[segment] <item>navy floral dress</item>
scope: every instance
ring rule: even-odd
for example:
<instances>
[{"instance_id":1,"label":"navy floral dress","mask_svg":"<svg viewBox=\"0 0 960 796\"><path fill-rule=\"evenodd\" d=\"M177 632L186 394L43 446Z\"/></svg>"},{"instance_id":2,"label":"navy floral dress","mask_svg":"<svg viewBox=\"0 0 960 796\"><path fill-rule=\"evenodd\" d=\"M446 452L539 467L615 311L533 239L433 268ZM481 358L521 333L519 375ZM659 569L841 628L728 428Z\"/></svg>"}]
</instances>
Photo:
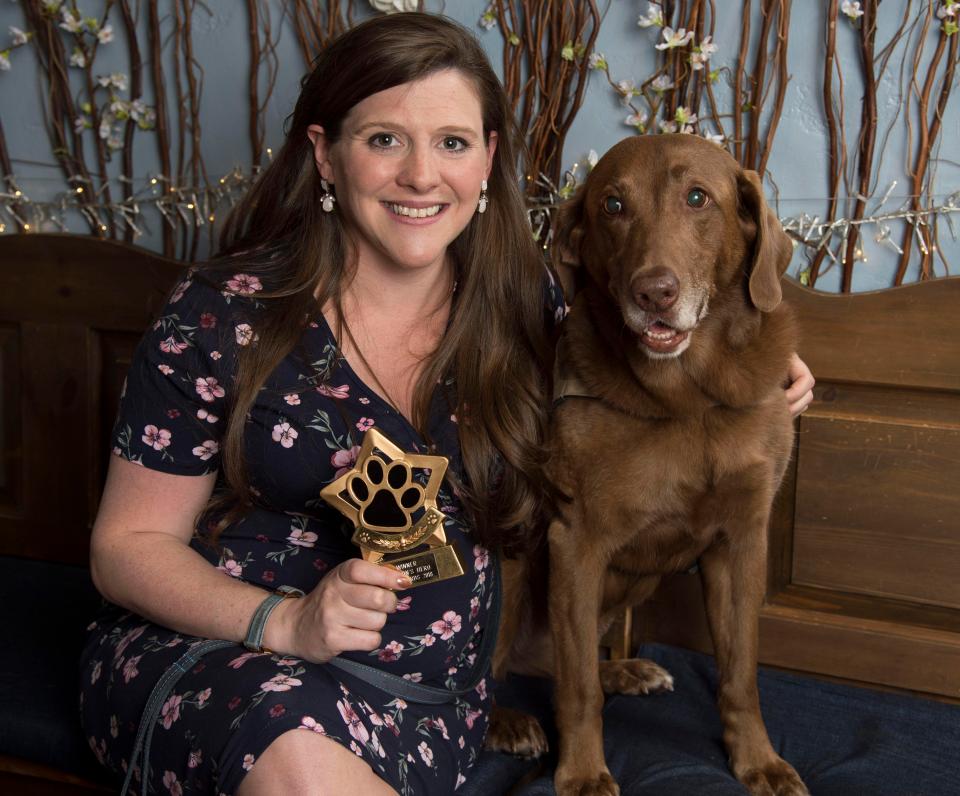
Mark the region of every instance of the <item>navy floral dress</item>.
<instances>
[{"instance_id":1,"label":"navy floral dress","mask_svg":"<svg viewBox=\"0 0 960 796\"><path fill-rule=\"evenodd\" d=\"M239 645L209 653L181 678L165 702L153 736L147 777L157 793L235 793L244 775L273 740L291 728L324 734L354 751L400 794L449 794L461 786L478 755L487 726L487 680L454 702L438 706L408 703L332 667L277 654L253 654ZM255 508L223 531L216 548L204 542L202 526L191 544L224 574L272 590L284 585L310 591L330 568L357 554L344 518L319 498L320 489L354 465L364 431L374 425L398 446L410 452L445 455L458 475L461 467L452 382L438 385L432 400L429 447L408 422L359 379L338 353L335 339L320 312L307 326L299 344L268 379L248 417L246 452ZM238 350L257 341L255 319L261 280L240 272L217 284L197 272L186 277L140 344L130 369L113 435L113 453L148 468L179 475L200 475L218 470L219 449ZM344 655L415 681L456 690L469 682L496 586L489 552L471 540L456 497L445 482L437 503L447 517L446 532L465 565L465 575L399 593L399 610L388 618L378 650ZM156 681L195 640L108 604L92 624L81 663L81 714L86 736L98 760L120 776L125 774L141 713ZM561 291L551 278L547 291L551 314L558 320L564 311Z\"/></svg>"}]
</instances>

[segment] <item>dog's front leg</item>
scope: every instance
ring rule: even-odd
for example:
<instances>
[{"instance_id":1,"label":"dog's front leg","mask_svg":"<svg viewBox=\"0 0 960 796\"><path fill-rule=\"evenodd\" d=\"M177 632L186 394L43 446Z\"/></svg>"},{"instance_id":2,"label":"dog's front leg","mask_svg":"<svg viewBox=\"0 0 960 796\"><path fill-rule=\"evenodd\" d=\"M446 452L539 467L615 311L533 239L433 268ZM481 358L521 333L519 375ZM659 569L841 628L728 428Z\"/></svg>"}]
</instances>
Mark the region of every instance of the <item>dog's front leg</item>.
<instances>
[{"instance_id":1,"label":"dog's front leg","mask_svg":"<svg viewBox=\"0 0 960 796\"><path fill-rule=\"evenodd\" d=\"M560 521L553 521L549 531L550 550L549 613L555 660L555 708L559 742L559 760L554 785L559 796L617 796L619 788L607 769L603 751L601 712L604 698L600 683L598 660L598 621L604 564L597 558L598 551L580 543L587 535L575 526L571 527Z\"/></svg>"},{"instance_id":2,"label":"dog's front leg","mask_svg":"<svg viewBox=\"0 0 960 796\"><path fill-rule=\"evenodd\" d=\"M795 770L774 752L761 716L756 676L758 652L758 621L766 583L766 531L767 517L765 513L748 527L729 527L713 546L701 556L700 567L707 613L719 671L718 704L724 728L723 736L734 775L756 796L808 796L808 792Z\"/></svg>"}]
</instances>

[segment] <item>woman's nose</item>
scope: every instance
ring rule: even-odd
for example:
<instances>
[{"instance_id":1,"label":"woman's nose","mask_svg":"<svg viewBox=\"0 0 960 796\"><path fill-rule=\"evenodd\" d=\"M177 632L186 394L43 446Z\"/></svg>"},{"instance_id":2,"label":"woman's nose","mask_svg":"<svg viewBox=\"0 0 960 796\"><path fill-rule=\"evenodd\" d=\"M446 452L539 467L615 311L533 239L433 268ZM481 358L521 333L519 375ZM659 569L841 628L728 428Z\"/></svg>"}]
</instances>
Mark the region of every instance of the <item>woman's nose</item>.
<instances>
[{"instance_id":1,"label":"woman's nose","mask_svg":"<svg viewBox=\"0 0 960 796\"><path fill-rule=\"evenodd\" d=\"M428 149L414 147L404 159L402 167L398 176L398 182L415 190L420 193L428 192L439 183L439 170L432 154Z\"/></svg>"}]
</instances>

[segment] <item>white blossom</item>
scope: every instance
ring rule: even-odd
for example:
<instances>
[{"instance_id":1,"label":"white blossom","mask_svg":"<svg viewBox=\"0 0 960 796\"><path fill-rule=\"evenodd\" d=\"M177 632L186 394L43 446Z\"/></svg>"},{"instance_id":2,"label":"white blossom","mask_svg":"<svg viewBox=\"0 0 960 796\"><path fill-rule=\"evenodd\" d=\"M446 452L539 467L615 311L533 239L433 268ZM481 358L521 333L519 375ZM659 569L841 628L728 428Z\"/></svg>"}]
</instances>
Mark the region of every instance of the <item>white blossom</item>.
<instances>
[{"instance_id":1,"label":"white blossom","mask_svg":"<svg viewBox=\"0 0 960 796\"><path fill-rule=\"evenodd\" d=\"M681 106L677 108L675 115L675 121L680 125L687 125L695 123L698 119L697 115L695 114L689 109L684 106Z\"/></svg>"},{"instance_id":2,"label":"white blossom","mask_svg":"<svg viewBox=\"0 0 960 796\"><path fill-rule=\"evenodd\" d=\"M664 42L655 45L656 50L664 50L686 46L692 39L694 35L694 31L688 31L684 28L680 28L676 30L670 27L665 27L662 32Z\"/></svg>"},{"instance_id":3,"label":"white blossom","mask_svg":"<svg viewBox=\"0 0 960 796\"><path fill-rule=\"evenodd\" d=\"M128 76L123 73L113 73L111 74L98 76L97 80L100 85L104 87L112 87L120 91L126 91L128 84Z\"/></svg>"},{"instance_id":4,"label":"white blossom","mask_svg":"<svg viewBox=\"0 0 960 796\"><path fill-rule=\"evenodd\" d=\"M492 6L489 6L484 12L479 21L479 26L485 30L489 30L496 26L497 22L497 19Z\"/></svg>"},{"instance_id":5,"label":"white blossom","mask_svg":"<svg viewBox=\"0 0 960 796\"><path fill-rule=\"evenodd\" d=\"M13 39L12 44L14 47L23 45L27 43L29 37L24 31L15 26L9 26L9 33Z\"/></svg>"},{"instance_id":6,"label":"white blossom","mask_svg":"<svg viewBox=\"0 0 960 796\"><path fill-rule=\"evenodd\" d=\"M598 153L594 149L590 149L587 155L587 162L591 170L595 167L599 159Z\"/></svg>"},{"instance_id":7,"label":"white blossom","mask_svg":"<svg viewBox=\"0 0 960 796\"><path fill-rule=\"evenodd\" d=\"M723 134L716 133L712 133L706 130L702 132L702 137L709 141L722 145L724 138Z\"/></svg>"},{"instance_id":8,"label":"white blossom","mask_svg":"<svg viewBox=\"0 0 960 796\"><path fill-rule=\"evenodd\" d=\"M377 11L388 14L391 13L416 11L418 8L418 0L369 0L371 6Z\"/></svg>"},{"instance_id":9,"label":"white blossom","mask_svg":"<svg viewBox=\"0 0 960 796\"><path fill-rule=\"evenodd\" d=\"M83 21L78 17L74 16L72 12L66 8L61 9L62 20L59 26L71 33L81 33L83 29Z\"/></svg>"},{"instance_id":10,"label":"white blossom","mask_svg":"<svg viewBox=\"0 0 960 796\"><path fill-rule=\"evenodd\" d=\"M605 57L602 53L594 52L588 58L588 66L592 69L607 69L608 65Z\"/></svg>"},{"instance_id":11,"label":"white blossom","mask_svg":"<svg viewBox=\"0 0 960 796\"><path fill-rule=\"evenodd\" d=\"M617 82L616 87L622 98L624 104L628 104L633 97L640 95L640 91L632 80L622 80Z\"/></svg>"},{"instance_id":12,"label":"white blossom","mask_svg":"<svg viewBox=\"0 0 960 796\"><path fill-rule=\"evenodd\" d=\"M638 20L638 26L644 28L653 26L664 27L665 23L661 7L653 3L648 3L648 11L647 15L641 15Z\"/></svg>"},{"instance_id":13,"label":"white blossom","mask_svg":"<svg viewBox=\"0 0 960 796\"><path fill-rule=\"evenodd\" d=\"M111 123L112 120L108 113L102 117L99 127L98 134L101 139L105 140L109 138L112 132Z\"/></svg>"},{"instance_id":14,"label":"white blossom","mask_svg":"<svg viewBox=\"0 0 960 796\"><path fill-rule=\"evenodd\" d=\"M77 133L81 133L85 129L87 129L92 126L88 118L81 116L79 116L74 119L74 131Z\"/></svg>"},{"instance_id":15,"label":"white blossom","mask_svg":"<svg viewBox=\"0 0 960 796\"><path fill-rule=\"evenodd\" d=\"M74 67L82 68L86 66L86 57L82 49L78 47L75 47L70 57L69 64Z\"/></svg>"},{"instance_id":16,"label":"white blossom","mask_svg":"<svg viewBox=\"0 0 960 796\"><path fill-rule=\"evenodd\" d=\"M944 0L943 5L937 9L937 17L942 20L948 17L952 19L956 17L960 4L958 4L957 0Z\"/></svg>"},{"instance_id":17,"label":"white blossom","mask_svg":"<svg viewBox=\"0 0 960 796\"><path fill-rule=\"evenodd\" d=\"M112 25L108 23L101 28L97 33L97 36L99 43L104 44L110 43L114 38L114 34Z\"/></svg>"},{"instance_id":18,"label":"white blossom","mask_svg":"<svg viewBox=\"0 0 960 796\"><path fill-rule=\"evenodd\" d=\"M11 63L9 59L9 50L0 51L0 71L9 71L11 68Z\"/></svg>"},{"instance_id":19,"label":"white blossom","mask_svg":"<svg viewBox=\"0 0 960 796\"><path fill-rule=\"evenodd\" d=\"M114 132L108 137L107 141L107 145L110 150L115 151L120 149L123 147L123 143L120 137L119 133Z\"/></svg>"},{"instance_id":20,"label":"white blossom","mask_svg":"<svg viewBox=\"0 0 960 796\"><path fill-rule=\"evenodd\" d=\"M652 81L651 88L658 94L662 94L666 91L674 87L674 84L671 78L667 75L661 74Z\"/></svg>"},{"instance_id":21,"label":"white blossom","mask_svg":"<svg viewBox=\"0 0 960 796\"><path fill-rule=\"evenodd\" d=\"M705 66L712 54L716 52L719 47L711 41L712 37L708 35L699 45L694 47L690 57L690 62L693 70L700 70Z\"/></svg>"},{"instance_id":22,"label":"white blossom","mask_svg":"<svg viewBox=\"0 0 960 796\"><path fill-rule=\"evenodd\" d=\"M645 126L649 116L643 112L638 112L633 114L632 114L625 118L624 123L642 130Z\"/></svg>"},{"instance_id":23,"label":"white blossom","mask_svg":"<svg viewBox=\"0 0 960 796\"><path fill-rule=\"evenodd\" d=\"M676 133L678 129L677 123L672 120L659 120L658 123L659 129L664 133Z\"/></svg>"},{"instance_id":24,"label":"white blossom","mask_svg":"<svg viewBox=\"0 0 960 796\"><path fill-rule=\"evenodd\" d=\"M846 15L852 20L856 20L865 12L860 8L860 4L859 0L843 0L841 7L841 12Z\"/></svg>"}]
</instances>

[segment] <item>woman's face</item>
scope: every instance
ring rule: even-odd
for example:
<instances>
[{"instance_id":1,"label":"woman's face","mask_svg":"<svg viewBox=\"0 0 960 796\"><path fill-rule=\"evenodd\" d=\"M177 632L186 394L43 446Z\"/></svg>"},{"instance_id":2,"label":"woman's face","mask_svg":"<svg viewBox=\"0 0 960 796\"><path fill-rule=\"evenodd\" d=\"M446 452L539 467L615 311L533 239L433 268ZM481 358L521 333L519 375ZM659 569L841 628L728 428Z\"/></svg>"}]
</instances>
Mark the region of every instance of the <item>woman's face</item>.
<instances>
[{"instance_id":1,"label":"woman's face","mask_svg":"<svg viewBox=\"0 0 960 796\"><path fill-rule=\"evenodd\" d=\"M476 211L482 180L488 178L496 145L495 131L484 141L480 99L472 81L452 68L371 95L353 107L344 120L339 140L330 144L319 124L308 127L320 175L335 186L337 201L335 212L340 213L358 253L358 266L394 269L418 269L442 266L448 245L460 234Z\"/></svg>"}]
</instances>

